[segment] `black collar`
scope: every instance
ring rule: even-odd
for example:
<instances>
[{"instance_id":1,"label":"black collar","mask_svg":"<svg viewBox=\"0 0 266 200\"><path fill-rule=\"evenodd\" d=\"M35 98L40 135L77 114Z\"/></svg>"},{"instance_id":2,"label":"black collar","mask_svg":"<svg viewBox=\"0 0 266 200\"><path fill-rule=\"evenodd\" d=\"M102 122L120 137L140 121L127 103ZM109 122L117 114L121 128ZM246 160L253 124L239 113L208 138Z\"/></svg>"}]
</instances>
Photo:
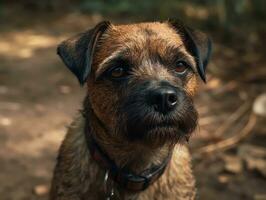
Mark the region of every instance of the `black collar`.
<instances>
[{"instance_id":1,"label":"black collar","mask_svg":"<svg viewBox=\"0 0 266 200\"><path fill-rule=\"evenodd\" d=\"M107 154L103 152L103 151L92 136L87 126L85 126L85 134L87 138L88 142L88 146L92 157L99 165L101 167L107 171L109 172L110 176L120 187L133 192L137 192L145 190L147 188L153 183L162 175L165 170L165 169L171 158L171 153L164 161L164 162L157 166L152 167L144 171L139 175L135 174L123 169L121 169L109 158Z\"/></svg>"}]
</instances>

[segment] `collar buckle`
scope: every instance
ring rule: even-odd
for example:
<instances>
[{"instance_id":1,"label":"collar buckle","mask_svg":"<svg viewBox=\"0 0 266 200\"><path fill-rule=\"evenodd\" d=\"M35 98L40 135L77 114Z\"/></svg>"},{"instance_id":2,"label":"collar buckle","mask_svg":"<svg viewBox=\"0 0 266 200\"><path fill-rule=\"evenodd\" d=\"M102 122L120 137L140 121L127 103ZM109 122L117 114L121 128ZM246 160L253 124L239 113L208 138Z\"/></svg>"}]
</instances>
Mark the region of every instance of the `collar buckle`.
<instances>
[{"instance_id":1,"label":"collar buckle","mask_svg":"<svg viewBox=\"0 0 266 200\"><path fill-rule=\"evenodd\" d=\"M109 175L109 171L107 170L104 177L104 190L106 197L105 199L108 200L112 200L115 195L114 194L114 184L112 179L110 179Z\"/></svg>"}]
</instances>

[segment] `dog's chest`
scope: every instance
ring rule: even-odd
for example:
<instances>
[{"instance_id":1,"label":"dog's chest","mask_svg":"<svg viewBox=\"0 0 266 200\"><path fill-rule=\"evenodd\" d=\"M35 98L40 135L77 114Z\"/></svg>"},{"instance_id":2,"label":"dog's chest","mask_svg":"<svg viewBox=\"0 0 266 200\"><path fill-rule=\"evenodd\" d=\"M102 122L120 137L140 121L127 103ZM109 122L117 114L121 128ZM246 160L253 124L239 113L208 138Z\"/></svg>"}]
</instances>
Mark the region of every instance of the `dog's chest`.
<instances>
[{"instance_id":1,"label":"dog's chest","mask_svg":"<svg viewBox=\"0 0 266 200\"><path fill-rule=\"evenodd\" d=\"M110 190L106 191L105 188L106 188L104 180L105 172L99 168L97 174L95 169L90 171L92 179L88 180L87 189L86 195L84 196L84 200L92 200L90 199L101 200L107 199L114 200L160 200L162 199L167 200L171 200L175 199L179 200L193 200L195 197L195 191L194 178L191 171L190 166L190 159L189 154L186 148L182 149L178 148L178 152L175 150L172 161L169 166L161 177L153 184L148 187L145 191L137 193L133 195L126 192L122 190L118 190L114 183L114 195L112 198L110 195ZM94 179L96 181L90 181Z\"/></svg>"}]
</instances>

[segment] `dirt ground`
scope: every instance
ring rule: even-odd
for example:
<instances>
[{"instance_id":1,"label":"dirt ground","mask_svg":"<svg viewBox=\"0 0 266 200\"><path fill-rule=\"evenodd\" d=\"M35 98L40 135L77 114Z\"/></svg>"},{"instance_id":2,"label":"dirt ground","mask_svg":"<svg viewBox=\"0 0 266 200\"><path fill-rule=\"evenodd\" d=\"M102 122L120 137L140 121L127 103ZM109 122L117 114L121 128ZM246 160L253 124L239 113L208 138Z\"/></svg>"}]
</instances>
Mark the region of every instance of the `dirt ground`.
<instances>
[{"instance_id":1,"label":"dirt ground","mask_svg":"<svg viewBox=\"0 0 266 200\"><path fill-rule=\"evenodd\" d=\"M46 199L58 148L65 134L67 125L79 110L86 89L80 87L77 81L65 67L56 55L56 45L64 38L72 34L83 30L101 20L101 16L82 16L78 14L70 14L44 24L36 23L37 19L31 19L36 22L23 27L14 28L21 19L12 23L5 23L0 32L0 165L0 200L39 200ZM266 135L265 121L256 118L261 125L252 126L254 116L251 111L251 106L256 95L266 91L265 83L251 83L240 85L232 80L225 81L210 75L208 85L202 85L201 92L196 98L196 102L200 115L199 127L189 143L193 156L193 167L196 175L199 200L211 200L215 199L224 200L247 199L266 200L266 153L265 149ZM216 152L212 150L208 155L200 153L207 144L219 142L246 132L246 135L241 143L234 144L226 151L219 150ZM221 61L218 54L223 50L216 50L210 67L219 65ZM230 57L235 57L235 52L224 55ZM266 63L260 63L264 68ZM233 120L233 125L227 122ZM246 127L247 123L251 127Z\"/></svg>"}]
</instances>

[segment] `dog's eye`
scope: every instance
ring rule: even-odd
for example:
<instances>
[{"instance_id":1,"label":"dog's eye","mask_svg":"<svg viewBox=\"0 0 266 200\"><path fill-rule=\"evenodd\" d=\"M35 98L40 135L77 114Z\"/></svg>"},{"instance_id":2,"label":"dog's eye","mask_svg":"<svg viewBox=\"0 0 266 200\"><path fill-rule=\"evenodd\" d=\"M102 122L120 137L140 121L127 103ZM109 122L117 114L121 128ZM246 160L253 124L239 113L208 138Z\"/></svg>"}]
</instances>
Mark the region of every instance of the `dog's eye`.
<instances>
[{"instance_id":1,"label":"dog's eye","mask_svg":"<svg viewBox=\"0 0 266 200\"><path fill-rule=\"evenodd\" d=\"M124 67L118 66L120 67L116 67L112 69L111 68L110 74L112 78L120 78L124 77L127 73L127 71Z\"/></svg>"},{"instance_id":2,"label":"dog's eye","mask_svg":"<svg viewBox=\"0 0 266 200\"><path fill-rule=\"evenodd\" d=\"M178 61L175 66L175 72L179 74L183 74L185 71L186 73L186 71L189 67L189 65L184 61Z\"/></svg>"}]
</instances>

